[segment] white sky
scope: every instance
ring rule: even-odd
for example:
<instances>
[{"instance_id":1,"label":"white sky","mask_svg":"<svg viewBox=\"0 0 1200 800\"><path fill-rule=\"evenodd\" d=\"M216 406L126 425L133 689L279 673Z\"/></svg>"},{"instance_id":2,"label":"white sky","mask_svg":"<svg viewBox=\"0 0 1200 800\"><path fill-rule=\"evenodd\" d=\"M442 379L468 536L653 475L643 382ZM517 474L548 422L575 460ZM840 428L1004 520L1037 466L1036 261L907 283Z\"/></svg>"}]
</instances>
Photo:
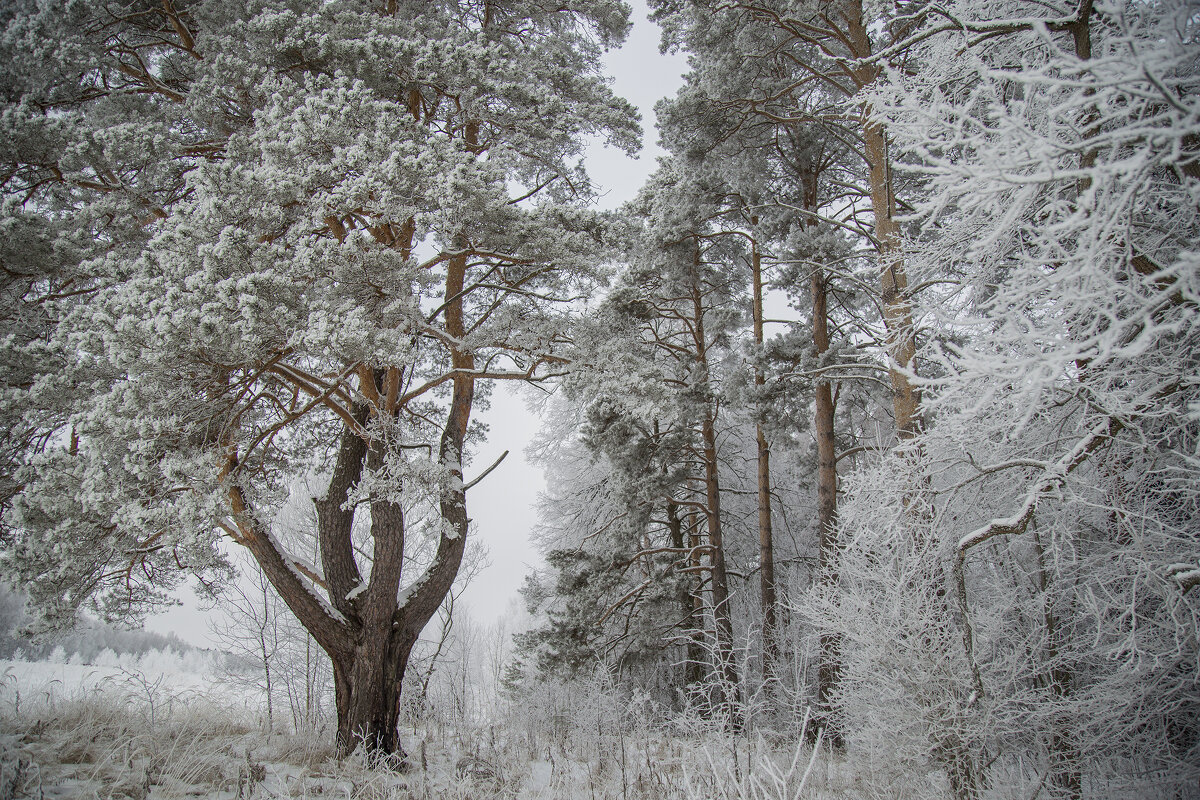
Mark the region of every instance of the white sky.
<instances>
[{"instance_id":1,"label":"white sky","mask_svg":"<svg viewBox=\"0 0 1200 800\"><path fill-rule=\"evenodd\" d=\"M538 417L526 409L521 388L501 384L494 394L491 408L478 417L489 425L488 439L466 471L467 481L484 469L506 450L511 451L499 468L469 492L468 509L477 526L477 535L487 548L490 565L465 590L461 600L476 620L489 624L505 613L526 575L541 559L527 537L537 521L535 506L539 494L545 490L544 474L525 460L524 450L541 425ZM612 210L632 199L656 165L656 158L664 152L658 147L653 106L663 97L676 94L687 66L684 55L659 53L660 29L648 19L644 0L632 1L634 26L623 48L607 55L606 70L614 79L614 91L640 108L644 133L644 147L638 159L630 159L622 152L596 144L588 149L587 166L593 181L602 188L600 206Z\"/></svg>"},{"instance_id":2,"label":"white sky","mask_svg":"<svg viewBox=\"0 0 1200 800\"><path fill-rule=\"evenodd\" d=\"M525 460L524 450L540 426L538 417L526 409L521 390L501 385L494 393L491 409L476 417L489 425L488 440L464 471L470 481L507 449L510 453L501 465L469 493L468 510L477 527L475 533L487 548L489 565L471 582L461 599L462 605L477 621L490 625L510 608L525 576L541 559L528 538L536 520L535 503L545 488L544 474ZM624 46L605 57L606 69L614 80L614 90L641 110L645 143L639 159L630 159L620 152L595 144L588 149L587 166L594 183L601 188L601 208L613 209L633 198L663 152L658 146L653 107L660 98L674 94L681 85L686 63L684 56L659 53L659 29L647 19L645 0L631 0L633 28ZM194 597L188 597L183 604L147 620L146 628L160 632L174 632L187 641L203 646L213 646L208 636L208 613L199 607Z\"/></svg>"}]
</instances>

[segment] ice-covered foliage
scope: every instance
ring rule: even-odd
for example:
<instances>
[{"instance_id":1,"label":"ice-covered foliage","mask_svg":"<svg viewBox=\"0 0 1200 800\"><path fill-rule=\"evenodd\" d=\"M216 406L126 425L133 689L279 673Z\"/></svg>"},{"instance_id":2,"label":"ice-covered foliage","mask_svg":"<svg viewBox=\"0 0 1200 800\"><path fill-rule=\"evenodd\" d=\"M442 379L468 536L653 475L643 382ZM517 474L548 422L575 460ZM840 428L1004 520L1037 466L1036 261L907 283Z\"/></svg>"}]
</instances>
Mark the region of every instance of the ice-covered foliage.
<instances>
[{"instance_id":1,"label":"ice-covered foliage","mask_svg":"<svg viewBox=\"0 0 1200 800\"><path fill-rule=\"evenodd\" d=\"M842 702L859 745L919 770L923 762L949 773L958 796L973 796L992 784L1021 783L1063 796L1169 796L1196 781L1199 599L1184 567L1198 559L1200 419L1196 418L1200 314L1197 140L1200 130L1195 8L1187 3L991 4L961 1L932 12L908 68L876 87L870 99L888 128L901 168L921 183L920 201L910 214L905 256L920 281L946 281L915 300L939 377L925 379L925 430L914 442L854 477L847 488L839 587L823 593L819 621L848 641Z\"/></svg>"},{"instance_id":2,"label":"ice-covered foliage","mask_svg":"<svg viewBox=\"0 0 1200 800\"><path fill-rule=\"evenodd\" d=\"M557 362L570 300L591 291L611 241L610 222L588 205L594 193L580 163L584 137L597 136L627 151L637 148L636 112L614 96L600 72L600 54L627 32L628 7L610 0L575 3L444 1L240 2L95 3L80 0L65 15L53 4L6 7L0 54L6 65L2 111L5 271L2 411L6 430L4 565L28 589L47 626L67 626L81 604L96 603L108 616L135 616L170 590L180 573L211 577L226 566L215 544L222 535L247 548L294 614L333 658L343 747L363 736L389 753L395 743L395 692L411 647L455 580L469 529L466 498L472 407L490 379L544 380ZM326 485L316 500L320 568L290 552L275 529L277 511L308 475Z\"/></svg>"},{"instance_id":3,"label":"ice-covered foliage","mask_svg":"<svg viewBox=\"0 0 1200 800\"><path fill-rule=\"evenodd\" d=\"M429 423L455 367L473 375L537 373L562 326L546 302L571 297L589 286L605 236L604 220L578 203L591 189L578 165L581 135L597 133L623 148L635 147L635 115L597 76L600 49L625 35L625 11L619 3L589 2L562 9L539 3L223 3L135 4L17 5L6 11L0 51L4 64L4 394L7 465L6 560L54 625L95 596L114 616L134 612L169 589L179 567L204 573L219 566L214 531L279 503L286 478L309 466L321 470L340 423L386 446L362 491L397 499L438 496L462 455L437 464L439 427ZM403 385L381 387L406 413L368 423L354 421L352 408L378 394L360 380L392 367ZM447 263L464 260L464 285L446 295ZM477 367L451 366L448 349L475 354ZM449 307L461 318L460 335L448 333Z\"/></svg>"}]
</instances>

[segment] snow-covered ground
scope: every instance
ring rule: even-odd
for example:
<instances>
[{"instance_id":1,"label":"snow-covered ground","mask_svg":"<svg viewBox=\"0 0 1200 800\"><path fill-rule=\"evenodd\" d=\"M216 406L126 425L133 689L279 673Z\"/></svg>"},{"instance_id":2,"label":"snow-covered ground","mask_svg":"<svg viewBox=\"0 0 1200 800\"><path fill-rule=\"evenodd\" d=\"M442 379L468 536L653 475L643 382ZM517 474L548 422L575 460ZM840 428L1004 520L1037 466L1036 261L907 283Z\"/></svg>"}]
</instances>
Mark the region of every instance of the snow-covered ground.
<instances>
[{"instance_id":1,"label":"snow-covered ground","mask_svg":"<svg viewBox=\"0 0 1200 800\"><path fill-rule=\"evenodd\" d=\"M402 768L369 768L359 756L336 760L329 722L301 731L268 726L261 705L248 689L231 690L193 659L152 654L109 664L0 662L0 798L132 798L139 800L178 798L313 798L461 800L603 798L681 800L724 797L733 800L768 800L789 796L806 783L805 797L848 798L847 784L825 758L811 760L799 739L773 744L655 728L635 719L619 722L580 715L569 724L581 729L551 734L521 708L512 719L462 726L431 719L405 725L401 732L407 759Z\"/></svg>"}]
</instances>

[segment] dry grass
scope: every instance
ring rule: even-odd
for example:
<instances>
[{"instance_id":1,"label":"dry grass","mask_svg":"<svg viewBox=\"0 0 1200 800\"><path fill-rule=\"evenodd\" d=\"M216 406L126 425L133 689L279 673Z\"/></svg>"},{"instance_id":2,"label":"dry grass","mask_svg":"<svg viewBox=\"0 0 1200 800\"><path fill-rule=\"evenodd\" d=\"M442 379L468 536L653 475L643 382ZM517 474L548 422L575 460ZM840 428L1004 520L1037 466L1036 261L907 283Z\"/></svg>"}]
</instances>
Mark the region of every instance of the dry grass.
<instances>
[{"instance_id":1,"label":"dry grass","mask_svg":"<svg viewBox=\"0 0 1200 800\"><path fill-rule=\"evenodd\" d=\"M194 692L172 694L162 683L131 675L76 694L48 692L18 700L11 680L0 692L0 799L43 798L162 800L169 798L347 798L351 800L550 800L616 798L623 800L773 800L793 797L802 786L805 798L839 798L857 796L824 758L810 759L811 752L759 738L734 740L717 732L671 731L644 724L594 726L565 737L532 736L515 725L457 730L453 737L437 737L418 725L404 739L409 758L404 770L368 766L359 756L336 760L329 727L297 733L268 731L255 711Z\"/></svg>"}]
</instances>

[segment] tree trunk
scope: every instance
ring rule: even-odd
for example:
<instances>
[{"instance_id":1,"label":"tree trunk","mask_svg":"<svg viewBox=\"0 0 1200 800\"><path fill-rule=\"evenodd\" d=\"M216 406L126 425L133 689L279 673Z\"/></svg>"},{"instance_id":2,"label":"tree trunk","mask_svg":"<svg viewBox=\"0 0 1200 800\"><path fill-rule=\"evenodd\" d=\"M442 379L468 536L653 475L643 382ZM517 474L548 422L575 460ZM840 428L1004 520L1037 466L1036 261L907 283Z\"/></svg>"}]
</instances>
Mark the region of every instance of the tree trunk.
<instances>
[{"instance_id":1,"label":"tree trunk","mask_svg":"<svg viewBox=\"0 0 1200 800\"><path fill-rule=\"evenodd\" d=\"M836 582L837 467L835 424L836 405L831 381L818 372L814 385L814 431L817 447L817 528L819 536L817 580L828 583ZM835 633L821 632L817 682L817 725L810 729L810 741L815 741L817 729L824 729L824 740L836 749L844 748L844 738L835 721L834 698L841 670L841 640ZM818 367L826 366L821 363L831 344L828 307L828 285L824 268L813 260L810 284L813 347ZM817 226L816 213L819 207L820 169L814 157L801 171L806 227Z\"/></svg>"},{"instance_id":2,"label":"tree trunk","mask_svg":"<svg viewBox=\"0 0 1200 800\"><path fill-rule=\"evenodd\" d=\"M337 750L340 757L350 754L360 745L364 745L369 762L376 762L391 755L404 756L398 737L399 705L403 676L413 643L397 633L390 636L363 636L348 659L334 659L333 664L337 718Z\"/></svg>"},{"instance_id":3,"label":"tree trunk","mask_svg":"<svg viewBox=\"0 0 1200 800\"><path fill-rule=\"evenodd\" d=\"M1061 632L1050 595L1051 579L1043 544L1035 520L1031 524L1034 549L1037 560L1037 587L1043 607L1043 625L1045 632L1047 671L1046 678L1056 704L1068 700L1074 682L1072 673L1062 662L1060 648ZM1056 791L1056 796L1077 800L1082 797L1082 777L1079 767L1081 755L1068 728L1058 719L1051 718L1048 748L1048 782Z\"/></svg>"},{"instance_id":4,"label":"tree trunk","mask_svg":"<svg viewBox=\"0 0 1200 800\"><path fill-rule=\"evenodd\" d=\"M908 282L902 255L899 226L893 218L894 208L891 174L884 131L877 125L868 122L863 129L864 145L868 159L870 191L875 219L875 231L879 244L880 272L880 293L883 304L890 377L895 425L900 439L910 438L919 431L921 423L919 416L920 393L913 383L910 374L914 368L916 344L911 302L908 296Z\"/></svg>"},{"instance_id":5,"label":"tree trunk","mask_svg":"<svg viewBox=\"0 0 1200 800\"><path fill-rule=\"evenodd\" d=\"M705 470L706 514L709 543L711 550L711 589L715 632L715 653L721 686L720 701L736 724L736 706L738 702L738 674L733 660L732 635L732 624L720 507L720 490L717 469L718 464L715 437L715 420L713 414L707 413L702 424L702 433Z\"/></svg>"},{"instance_id":6,"label":"tree trunk","mask_svg":"<svg viewBox=\"0 0 1200 800\"><path fill-rule=\"evenodd\" d=\"M400 587L406 557L404 509L382 496L372 495L363 502L348 503L366 470L387 471L389 443L368 424L374 419L394 423L403 412L405 367L352 366L349 373L358 376L358 392L345 391L357 401L338 412L344 422L336 459L325 496L315 499L320 573L292 556L272 535L269 524L258 517L236 478L240 467L234 437L225 434L221 474L231 514L224 530L249 550L283 601L332 661L338 722L336 747L343 756L363 745L371 762L400 752L397 726L402 679L414 643L453 585L463 556L468 527L462 460L474 395L475 363L471 350L460 347L467 334L464 306L471 245L464 233L457 238L455 253L445 260L444 303L433 316L442 315L451 370L442 377L452 389L438 448L438 464L448 475L437 505L443 525L432 561L421 576L407 582L402 606ZM365 505L370 509L371 571L365 582L355 557L354 527ZM410 218L395 238L389 224L370 231L376 239L410 256L416 223ZM468 120L462 135L468 151L478 153L478 122ZM328 602L317 592L317 586L328 595ZM341 227L333 217L327 223Z\"/></svg>"},{"instance_id":7,"label":"tree trunk","mask_svg":"<svg viewBox=\"0 0 1200 800\"><path fill-rule=\"evenodd\" d=\"M773 681L778 650L777 635L777 605L771 509L770 449L761 419L756 426L757 462L757 501L759 545L760 591L763 645L762 679L765 685ZM756 236L752 241L751 261L753 288L753 330L755 342L761 352L764 341L763 287L761 256ZM765 385L765 376L761 363L756 363L754 380L757 389L762 392ZM757 217L751 217L751 226L757 226ZM765 413L760 401L759 415Z\"/></svg>"},{"instance_id":8,"label":"tree trunk","mask_svg":"<svg viewBox=\"0 0 1200 800\"><path fill-rule=\"evenodd\" d=\"M702 457L704 468L705 511L710 551L710 583L714 620L714 653L718 691L718 702L736 728L740 725L737 669L733 659L731 610L729 600L728 579L723 542L717 448L715 428L716 420L715 399L706 396L701 425ZM692 275L693 329L699 378L705 395L710 391L703 303L699 277L700 251L698 242L695 248Z\"/></svg>"},{"instance_id":9,"label":"tree trunk","mask_svg":"<svg viewBox=\"0 0 1200 800\"><path fill-rule=\"evenodd\" d=\"M702 666L703 652L698 639L698 632L702 627L697 610L696 593L687 581L681 581L678 594L681 616L680 626L686 635L686 649L682 675L683 697L688 697L702 680ZM700 544L694 533L684 533L684 519L680 514L678 503L669 499L666 508L668 530L672 547L681 553L691 549L692 555L687 558L686 567L691 571L700 565L694 551ZM685 574L692 575L696 573L692 571Z\"/></svg>"},{"instance_id":10,"label":"tree trunk","mask_svg":"<svg viewBox=\"0 0 1200 800\"><path fill-rule=\"evenodd\" d=\"M870 120L870 108L863 107L862 128L863 154L868 170L868 186L874 220L874 233L878 244L880 292L884 319L895 424L899 438L905 439L915 435L922 425L919 416L920 394L909 376L914 368L916 344L911 302L902 250L899 224L895 221L895 201L886 134L883 128ZM865 60L872 55L872 44L864 18L861 0L851 0L845 6L846 34L852 57ZM880 73L880 67L873 62L853 70L854 81L861 87L871 85Z\"/></svg>"},{"instance_id":11,"label":"tree trunk","mask_svg":"<svg viewBox=\"0 0 1200 800\"><path fill-rule=\"evenodd\" d=\"M814 424L818 456L818 527L820 538L818 558L818 579L827 582L835 582L837 495L835 408L831 381L819 377L816 382ZM835 721L833 700L841 670L841 640L836 634L825 632L820 635L820 659L818 669L817 694L818 719L825 729L825 739L836 748L843 748L843 737ZM823 268L815 266L812 273L811 286L813 305L813 339L818 361L830 347L827 305L827 289Z\"/></svg>"}]
</instances>

